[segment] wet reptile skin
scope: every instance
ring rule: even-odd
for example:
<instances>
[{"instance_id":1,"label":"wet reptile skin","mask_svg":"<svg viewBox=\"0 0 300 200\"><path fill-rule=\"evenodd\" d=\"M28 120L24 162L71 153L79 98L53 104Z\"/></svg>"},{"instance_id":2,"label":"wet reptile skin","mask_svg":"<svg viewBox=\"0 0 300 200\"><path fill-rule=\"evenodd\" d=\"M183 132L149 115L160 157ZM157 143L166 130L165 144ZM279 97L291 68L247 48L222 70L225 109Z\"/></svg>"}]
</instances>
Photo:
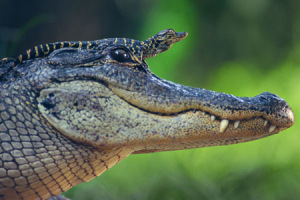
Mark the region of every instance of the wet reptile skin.
<instances>
[{"instance_id":1,"label":"wet reptile skin","mask_svg":"<svg viewBox=\"0 0 300 200\"><path fill-rule=\"evenodd\" d=\"M1 61L0 70L0 199L46 199L52 196L56 196L76 185L90 180L99 175L132 153L142 153L195 148L209 146L233 144L262 138L279 132L293 125L294 117L292 110L284 100L271 93L264 93L252 98L234 96L196 88L187 87L161 79L153 74L144 60L169 49L173 43L180 41L187 36L186 32L177 33L171 29L167 29L143 42L124 38L115 38L84 42L60 42L37 46L15 59L6 58Z\"/></svg>"}]
</instances>

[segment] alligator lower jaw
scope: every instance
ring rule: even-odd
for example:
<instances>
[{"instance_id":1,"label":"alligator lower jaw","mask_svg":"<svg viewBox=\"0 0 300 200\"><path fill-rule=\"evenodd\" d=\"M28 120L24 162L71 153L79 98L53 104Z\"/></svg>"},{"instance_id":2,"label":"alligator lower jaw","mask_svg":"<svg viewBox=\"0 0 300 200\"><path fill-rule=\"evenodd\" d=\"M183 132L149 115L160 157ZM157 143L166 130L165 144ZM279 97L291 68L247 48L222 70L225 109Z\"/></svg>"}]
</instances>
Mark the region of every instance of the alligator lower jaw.
<instances>
[{"instance_id":1,"label":"alligator lower jaw","mask_svg":"<svg viewBox=\"0 0 300 200\"><path fill-rule=\"evenodd\" d=\"M134 154L177 150L197 148L212 146L217 146L235 144L259 139L276 134L283 130L287 129L289 127L275 126L262 117L255 117L247 119L237 120L229 120L220 118L200 110L188 110L177 113L167 113L169 114L155 112L155 113L148 110L142 109L119 97L123 101L127 103L132 110L137 110L141 114L143 113L149 117L149 121L155 121L156 125L149 130L145 124L146 134L135 135L135 138L130 136L125 145L123 145L133 150Z\"/></svg>"},{"instance_id":2,"label":"alligator lower jaw","mask_svg":"<svg viewBox=\"0 0 300 200\"><path fill-rule=\"evenodd\" d=\"M207 120L207 123L217 123L219 127L219 132L222 133L227 129L227 127L232 125L234 129L236 129L240 127L241 122L244 123L252 120L256 121L259 120L260 122L263 121L263 123L258 123L257 126L265 127L264 128L266 132L267 130L270 134L271 133L277 130L281 130L280 131L285 129L289 127L282 127L274 125L267 120L262 117L255 117L247 119L238 120L234 120L222 119L220 117L216 117L216 116L204 111L200 110L195 110L197 109L191 110L183 111L176 113L167 113L169 114L153 112L146 110L140 108L136 106L133 107L135 107L146 112L158 115L169 117L176 116L187 113L192 112L192 113L201 112L205 113L207 116L209 120Z\"/></svg>"},{"instance_id":3,"label":"alligator lower jaw","mask_svg":"<svg viewBox=\"0 0 300 200\"><path fill-rule=\"evenodd\" d=\"M236 121L226 121L224 126L224 120L218 119L208 113L199 111L189 111L178 115L164 116L159 116L162 122L164 120L177 121L176 118L185 119L189 119L193 125L192 129L186 126L190 123L182 125L179 129L180 133L175 133L166 129L168 137L162 138L161 136L167 134L163 132L155 132L148 135L148 137L142 141L152 141L147 143L142 142L139 140L131 141L130 148L134 149L134 154L145 153L151 153L155 152L177 150L197 148L212 146L217 146L235 144L259 139L276 134L288 127L276 127L261 117ZM174 123L174 127L178 125Z\"/></svg>"}]
</instances>

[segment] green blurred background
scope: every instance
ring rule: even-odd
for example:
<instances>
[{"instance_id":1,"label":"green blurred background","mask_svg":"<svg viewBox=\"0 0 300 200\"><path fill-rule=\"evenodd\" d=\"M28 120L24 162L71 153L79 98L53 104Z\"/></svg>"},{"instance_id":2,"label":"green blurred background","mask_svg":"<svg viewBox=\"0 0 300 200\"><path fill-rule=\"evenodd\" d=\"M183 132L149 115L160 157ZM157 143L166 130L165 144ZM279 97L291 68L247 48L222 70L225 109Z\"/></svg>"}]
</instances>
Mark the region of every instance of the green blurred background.
<instances>
[{"instance_id":1,"label":"green blurred background","mask_svg":"<svg viewBox=\"0 0 300 200\"><path fill-rule=\"evenodd\" d=\"M147 61L152 71L161 77L181 84L229 93L238 96L254 96L265 91L275 93L287 100L295 114L296 122L293 127L277 135L260 140L236 145L150 154L132 155L99 177L87 183L80 184L64 194L73 199L101 200L134 199L132 200L153 199L179 200L184 199L210 199L214 200L229 199L283 199L300 199L300 141L298 119L300 108L300 0L283 1L261 0L202 0L166 1L152 0L120 0L102 1L98 0L76 1L46 0L42 1L0 0L0 57L14 57L35 45L51 42L69 40L92 40L108 37L125 37L143 40L166 28L172 28L178 31L188 31L188 38L173 46L169 51Z\"/></svg>"}]
</instances>

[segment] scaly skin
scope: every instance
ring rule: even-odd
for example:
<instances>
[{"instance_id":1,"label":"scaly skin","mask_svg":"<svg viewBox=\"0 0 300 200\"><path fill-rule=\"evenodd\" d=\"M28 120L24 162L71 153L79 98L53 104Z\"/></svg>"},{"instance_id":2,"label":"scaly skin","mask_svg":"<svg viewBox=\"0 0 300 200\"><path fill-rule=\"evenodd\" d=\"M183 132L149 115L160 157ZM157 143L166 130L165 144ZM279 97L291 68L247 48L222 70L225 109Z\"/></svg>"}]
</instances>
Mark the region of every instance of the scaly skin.
<instances>
[{"instance_id":1,"label":"scaly skin","mask_svg":"<svg viewBox=\"0 0 300 200\"><path fill-rule=\"evenodd\" d=\"M253 98L239 97L211 91L183 86L162 79L152 74L144 60L170 48L172 44L181 40L187 36L187 32L177 33L169 28L143 42L124 38L116 38L85 42L61 42L37 46L15 59L3 59L0 68L0 199L45 199L59 194L82 182L88 181L99 175L132 153L142 153L232 144L258 139L277 133L293 125L294 119L292 110L284 100L271 93L263 93Z\"/></svg>"}]
</instances>

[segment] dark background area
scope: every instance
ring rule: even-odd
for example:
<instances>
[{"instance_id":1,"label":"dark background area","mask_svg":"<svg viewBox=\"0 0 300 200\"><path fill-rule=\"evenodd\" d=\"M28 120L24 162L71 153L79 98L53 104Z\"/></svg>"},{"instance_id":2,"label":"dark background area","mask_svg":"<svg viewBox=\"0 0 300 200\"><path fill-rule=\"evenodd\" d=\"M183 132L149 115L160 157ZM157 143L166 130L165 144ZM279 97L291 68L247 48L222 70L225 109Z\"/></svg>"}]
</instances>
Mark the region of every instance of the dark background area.
<instances>
[{"instance_id":1,"label":"dark background area","mask_svg":"<svg viewBox=\"0 0 300 200\"><path fill-rule=\"evenodd\" d=\"M132 0L127 1L119 0L106 1L92 0L86 2L80 1L60 1L56 0L48 1L28 1L2 0L0 4L0 57L11 56L15 57L35 45L58 41L94 40L109 37L126 37L144 40L163 29L170 28L188 31L191 36L184 61L187 67L178 71L177 76L199 74L209 73L216 68L229 61L236 60L242 60L257 65L266 70L271 69L278 63L282 62L290 52L294 42L298 40L299 29L296 24L299 18L300 3L296 0L282 1L258 0L246 2L242 0L212 1L208 0L198 1L194 0L173 2L172 1ZM203 82L207 80L207 76L200 75Z\"/></svg>"},{"instance_id":2,"label":"dark background area","mask_svg":"<svg viewBox=\"0 0 300 200\"><path fill-rule=\"evenodd\" d=\"M121 0L103 1L104 0L72 1L0 0L0 57L16 57L28 49L40 44L59 41L93 40L110 37L124 37L145 40L163 29L172 28L177 31L188 31L188 38L173 46L169 51L147 61L152 71L161 77L179 83L196 87L203 87L240 96L253 96L265 91L276 93L287 101L294 110L296 121L294 127L269 138L253 142L225 147L216 147L192 150L130 156L112 169L93 181L78 186L65 194L73 199L273 199L300 199L299 125L296 120L300 110L300 91L300 1L296 0L279 1L263 0L246 1L242 0L188 0L184 1L132 0L125 1Z\"/></svg>"}]
</instances>

